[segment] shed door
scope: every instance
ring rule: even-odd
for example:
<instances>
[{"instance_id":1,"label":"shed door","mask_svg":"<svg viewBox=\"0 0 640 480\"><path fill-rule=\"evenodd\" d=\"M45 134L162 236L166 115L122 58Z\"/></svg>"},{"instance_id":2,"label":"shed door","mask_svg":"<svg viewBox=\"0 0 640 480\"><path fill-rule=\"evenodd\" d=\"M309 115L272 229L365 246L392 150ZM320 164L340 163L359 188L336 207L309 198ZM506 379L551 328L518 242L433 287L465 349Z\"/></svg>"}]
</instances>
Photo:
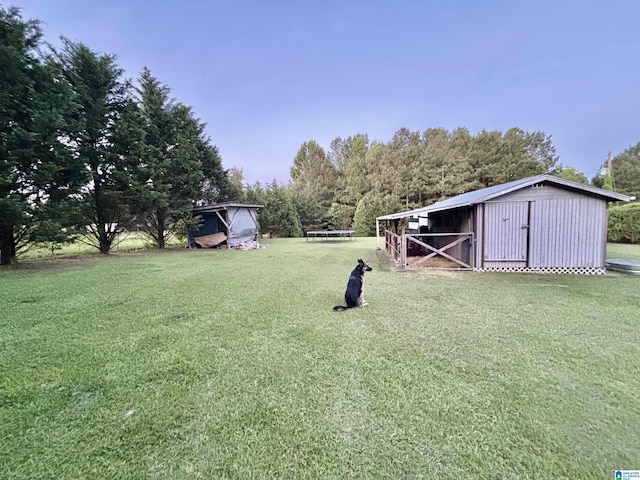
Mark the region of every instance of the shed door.
<instances>
[{"instance_id":1,"label":"shed door","mask_svg":"<svg viewBox=\"0 0 640 480\"><path fill-rule=\"evenodd\" d=\"M526 266L528 258L529 202L525 201L517 202L490 202L485 204L484 230L485 234L484 247L484 259L485 265L492 264L503 264L507 266Z\"/></svg>"}]
</instances>

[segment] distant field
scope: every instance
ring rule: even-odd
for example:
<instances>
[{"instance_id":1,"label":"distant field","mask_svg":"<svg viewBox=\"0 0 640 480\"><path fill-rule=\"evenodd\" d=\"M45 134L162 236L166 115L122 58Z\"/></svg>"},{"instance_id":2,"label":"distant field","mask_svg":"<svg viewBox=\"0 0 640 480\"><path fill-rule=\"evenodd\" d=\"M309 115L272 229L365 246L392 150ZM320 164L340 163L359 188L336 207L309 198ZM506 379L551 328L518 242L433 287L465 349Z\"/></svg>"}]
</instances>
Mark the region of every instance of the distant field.
<instances>
[{"instance_id":1,"label":"distant field","mask_svg":"<svg viewBox=\"0 0 640 480\"><path fill-rule=\"evenodd\" d=\"M607 258L618 258L636 260L640 260L640 245L619 244L615 244L609 243L607 246Z\"/></svg>"},{"instance_id":2,"label":"distant field","mask_svg":"<svg viewBox=\"0 0 640 480\"><path fill-rule=\"evenodd\" d=\"M59 257L93 254L99 254L98 249L80 241L77 241L71 244L64 244L60 245L52 251L50 247L48 248L44 246L31 248L18 259L30 261L40 259L50 260ZM155 244L146 236L138 232L131 232L123 235L112 245L112 252L118 253L149 249L155 248ZM186 240L177 238L171 238L167 245L168 247L187 246Z\"/></svg>"},{"instance_id":3,"label":"distant field","mask_svg":"<svg viewBox=\"0 0 640 480\"><path fill-rule=\"evenodd\" d=\"M198 478L247 479L419 478L440 479L613 478L614 469L640 469L640 277L620 275L586 276L392 271L372 239L307 243L302 239L265 240L269 247L255 251L199 250L143 251L26 261L22 268L0 270L0 479ZM358 257L375 267L367 276L366 293L370 306L337 313L331 308L342 302L347 278ZM610 246L608 256L640 258L640 247Z\"/></svg>"}]
</instances>

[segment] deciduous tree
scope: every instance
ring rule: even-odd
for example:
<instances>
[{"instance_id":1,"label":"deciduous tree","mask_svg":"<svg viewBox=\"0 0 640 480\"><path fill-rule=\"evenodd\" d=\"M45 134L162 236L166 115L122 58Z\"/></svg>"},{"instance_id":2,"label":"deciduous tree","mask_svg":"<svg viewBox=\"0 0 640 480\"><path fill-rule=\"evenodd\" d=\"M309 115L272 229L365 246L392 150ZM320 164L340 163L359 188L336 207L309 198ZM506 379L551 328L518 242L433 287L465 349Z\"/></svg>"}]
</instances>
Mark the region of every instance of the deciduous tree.
<instances>
[{"instance_id":1,"label":"deciduous tree","mask_svg":"<svg viewBox=\"0 0 640 480\"><path fill-rule=\"evenodd\" d=\"M588 184L589 182L587 178L584 174L573 167L566 167L552 174L560 178L573 181L579 183Z\"/></svg>"},{"instance_id":2,"label":"deciduous tree","mask_svg":"<svg viewBox=\"0 0 640 480\"><path fill-rule=\"evenodd\" d=\"M611 159L611 169L609 181L611 182L611 189L623 194L635 196L637 200L640 199L640 142L635 145L628 147L621 153ZM603 164L602 172L593 179L594 185L600 186L604 186L605 182L608 165L608 161Z\"/></svg>"}]
</instances>

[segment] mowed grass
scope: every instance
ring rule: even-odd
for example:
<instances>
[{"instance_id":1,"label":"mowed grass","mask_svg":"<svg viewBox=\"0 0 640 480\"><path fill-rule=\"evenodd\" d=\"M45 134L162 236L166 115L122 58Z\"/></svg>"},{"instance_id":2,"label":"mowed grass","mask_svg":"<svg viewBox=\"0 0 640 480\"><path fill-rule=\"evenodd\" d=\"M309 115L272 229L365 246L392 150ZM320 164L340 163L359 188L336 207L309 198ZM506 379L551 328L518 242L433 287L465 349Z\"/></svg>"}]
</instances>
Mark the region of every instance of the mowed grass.
<instances>
[{"instance_id":1,"label":"mowed grass","mask_svg":"<svg viewBox=\"0 0 640 480\"><path fill-rule=\"evenodd\" d=\"M234 479L415 478L442 479L613 478L614 469L640 469L640 278L629 275L575 276L392 271L372 240L306 243L301 239L268 240L269 248L252 251L207 251L181 250L94 256L0 271L0 477L14 479L191 478ZM366 260L375 270L367 274L367 307L336 313L331 308L342 302L347 279L358 257Z\"/></svg>"},{"instance_id":2,"label":"mowed grass","mask_svg":"<svg viewBox=\"0 0 640 480\"><path fill-rule=\"evenodd\" d=\"M607 244L607 258L610 259L616 258L621 259L626 259L640 261L640 245L622 244Z\"/></svg>"}]
</instances>

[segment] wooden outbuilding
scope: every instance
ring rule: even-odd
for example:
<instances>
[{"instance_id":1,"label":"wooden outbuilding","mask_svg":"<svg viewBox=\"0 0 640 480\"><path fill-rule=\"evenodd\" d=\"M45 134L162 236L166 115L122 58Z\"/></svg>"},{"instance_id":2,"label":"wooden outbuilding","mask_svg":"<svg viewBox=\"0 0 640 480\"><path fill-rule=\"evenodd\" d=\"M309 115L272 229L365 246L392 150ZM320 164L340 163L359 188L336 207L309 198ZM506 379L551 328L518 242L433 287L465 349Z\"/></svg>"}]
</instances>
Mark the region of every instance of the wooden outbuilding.
<instances>
[{"instance_id":1,"label":"wooden outbuilding","mask_svg":"<svg viewBox=\"0 0 640 480\"><path fill-rule=\"evenodd\" d=\"M192 212L194 216L198 216L202 219L199 228L189 233L189 245L194 248L218 248L222 247L237 248L251 246L258 247L259 226L257 210L264 206L257 204L245 204L228 202L195 207Z\"/></svg>"},{"instance_id":2,"label":"wooden outbuilding","mask_svg":"<svg viewBox=\"0 0 640 480\"><path fill-rule=\"evenodd\" d=\"M381 222L384 226L385 250L403 267L426 266L485 271L507 271L598 274L605 272L608 213L608 202L631 201L635 198L546 174L542 174L462 194L423 208L377 217L378 248L380 244Z\"/></svg>"}]
</instances>

